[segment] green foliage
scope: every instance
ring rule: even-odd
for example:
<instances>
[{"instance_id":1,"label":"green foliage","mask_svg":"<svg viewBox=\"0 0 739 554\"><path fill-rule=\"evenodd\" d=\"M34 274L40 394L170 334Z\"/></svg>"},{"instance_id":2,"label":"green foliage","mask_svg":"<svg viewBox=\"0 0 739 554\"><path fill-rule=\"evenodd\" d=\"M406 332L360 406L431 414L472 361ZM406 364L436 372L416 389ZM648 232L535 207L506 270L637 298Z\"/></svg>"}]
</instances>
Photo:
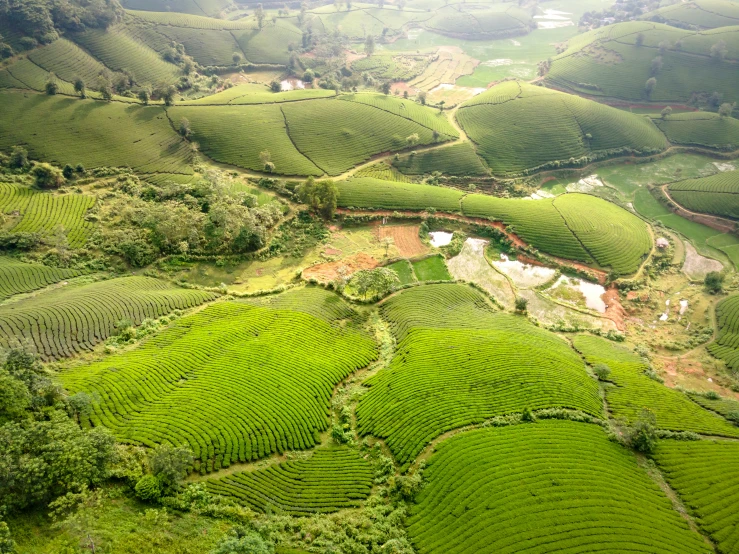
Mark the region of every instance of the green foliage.
<instances>
[{"instance_id":1,"label":"green foliage","mask_svg":"<svg viewBox=\"0 0 739 554\"><path fill-rule=\"evenodd\" d=\"M34 176L36 187L43 189L55 189L59 188L65 184L65 179L62 171L47 163L36 163L30 173Z\"/></svg>"},{"instance_id":2,"label":"green foliage","mask_svg":"<svg viewBox=\"0 0 739 554\"><path fill-rule=\"evenodd\" d=\"M150 502L155 503L159 501L162 495L160 483L156 476L148 474L139 479L135 486L135 490L137 497L138 497L146 502Z\"/></svg>"},{"instance_id":3,"label":"green foliage","mask_svg":"<svg viewBox=\"0 0 739 554\"><path fill-rule=\"evenodd\" d=\"M597 378L601 381L609 381L610 376L611 372L610 368L607 364L603 363L598 363L593 366L593 372Z\"/></svg>"},{"instance_id":4,"label":"green foliage","mask_svg":"<svg viewBox=\"0 0 739 554\"><path fill-rule=\"evenodd\" d=\"M214 550L210 554L274 554L274 549L272 544L267 542L263 537L256 532L241 528L234 528L221 540Z\"/></svg>"},{"instance_id":5,"label":"green foliage","mask_svg":"<svg viewBox=\"0 0 739 554\"><path fill-rule=\"evenodd\" d=\"M185 478L192 467L193 461L193 454L191 449L187 446L174 447L167 444L161 444L156 447L149 457L149 465L152 472L160 484L163 493L168 494L177 490L181 481Z\"/></svg>"},{"instance_id":6,"label":"green foliage","mask_svg":"<svg viewBox=\"0 0 739 554\"><path fill-rule=\"evenodd\" d=\"M720 173L707 177L678 181L669 185L669 194L677 203L692 211L706 213L733 218L739 218L739 202L737 198L739 190L739 169Z\"/></svg>"},{"instance_id":7,"label":"green foliage","mask_svg":"<svg viewBox=\"0 0 739 554\"><path fill-rule=\"evenodd\" d=\"M4 299L16 294L30 292L64 280L78 276L80 272L76 270L55 268L37 264L25 263L9 257L0 257L0 299Z\"/></svg>"},{"instance_id":8,"label":"green foliage","mask_svg":"<svg viewBox=\"0 0 739 554\"><path fill-rule=\"evenodd\" d=\"M149 445L162 444L189 445L195 453L195 470L207 472L239 462L256 460L272 453L313 447L328 424L326 413L334 386L356 369L366 366L377 354L370 338L355 330L353 325L337 326L336 322L354 316L354 312L335 295L322 290L310 288L286 293L259 301L217 303L191 316L181 318L175 324L129 351L87 366L81 366L62 375L63 384L72 392L83 391L100 400L92 405L92 414L82 420L110 428L118 438L128 443Z\"/></svg>"},{"instance_id":9,"label":"green foliage","mask_svg":"<svg viewBox=\"0 0 739 554\"><path fill-rule=\"evenodd\" d=\"M422 260L412 262L414 273L418 281L451 281L452 278L448 270L443 256L436 255L425 258Z\"/></svg>"},{"instance_id":10,"label":"green foliage","mask_svg":"<svg viewBox=\"0 0 739 554\"><path fill-rule=\"evenodd\" d=\"M540 421L532 424L476 430L458 434L442 442L429 460L424 473L425 486L419 495L408 520L408 532L417 550L431 554L466 551L488 554L510 551L521 552L610 549L621 552L646 550L667 553L699 552L706 553L712 551L700 535L692 531L673 508L669 499L637 464L634 456L610 440L600 426L566 421ZM613 532L627 527L630 533Z\"/></svg>"},{"instance_id":11,"label":"green foliage","mask_svg":"<svg viewBox=\"0 0 739 554\"><path fill-rule=\"evenodd\" d=\"M354 273L349 283L352 289L364 298L371 292L378 297L383 297L401 283L397 273L391 269L387 268L374 268L376 269L361 270Z\"/></svg>"},{"instance_id":12,"label":"green foliage","mask_svg":"<svg viewBox=\"0 0 739 554\"><path fill-rule=\"evenodd\" d=\"M673 114L667 119L654 119L655 123L671 142L678 144L703 146L712 149L733 151L739 147L739 120L728 117L722 117L716 113L704 112L690 112L679 114Z\"/></svg>"},{"instance_id":13,"label":"green foliage","mask_svg":"<svg viewBox=\"0 0 739 554\"><path fill-rule=\"evenodd\" d=\"M324 448L316 450L309 458L292 460L251 472L238 472L219 479L212 479L207 482L209 492L230 498L257 511L264 512L275 510L296 515L306 515L312 513L325 513L358 506L370 493L372 485L372 472L370 464L355 451L347 448Z\"/></svg>"},{"instance_id":14,"label":"green foliage","mask_svg":"<svg viewBox=\"0 0 739 554\"><path fill-rule=\"evenodd\" d=\"M657 442L657 431L656 426L657 420L654 414L648 409L643 409L638 418L628 430L626 434L627 443L635 450L647 454L651 454L656 446Z\"/></svg>"},{"instance_id":15,"label":"green foliage","mask_svg":"<svg viewBox=\"0 0 739 554\"><path fill-rule=\"evenodd\" d=\"M528 299L524 297L516 297L514 305L516 312L521 313L526 313L528 306Z\"/></svg>"},{"instance_id":16,"label":"green foliage","mask_svg":"<svg viewBox=\"0 0 739 554\"><path fill-rule=\"evenodd\" d=\"M720 293L723 289L723 285L724 277L721 272L713 271L707 273L704 279L704 285L709 292L713 294Z\"/></svg>"},{"instance_id":17,"label":"green foliage","mask_svg":"<svg viewBox=\"0 0 739 554\"><path fill-rule=\"evenodd\" d=\"M313 209L320 212L326 220L332 219L337 206L338 189L333 180L324 180L317 182L311 176L308 179L296 188L296 195L301 202L307 204Z\"/></svg>"},{"instance_id":18,"label":"green foliage","mask_svg":"<svg viewBox=\"0 0 739 554\"><path fill-rule=\"evenodd\" d=\"M718 324L718 335L715 341L708 345L709 352L726 363L732 372L737 373L739 369L739 322L738 311L739 313L739 295L732 295L720 302L716 307L716 316Z\"/></svg>"},{"instance_id":19,"label":"green foliage","mask_svg":"<svg viewBox=\"0 0 739 554\"><path fill-rule=\"evenodd\" d=\"M24 147L20 146L13 146L12 149L9 160L9 166L12 168L21 169L25 167L28 163L28 151Z\"/></svg>"}]
</instances>

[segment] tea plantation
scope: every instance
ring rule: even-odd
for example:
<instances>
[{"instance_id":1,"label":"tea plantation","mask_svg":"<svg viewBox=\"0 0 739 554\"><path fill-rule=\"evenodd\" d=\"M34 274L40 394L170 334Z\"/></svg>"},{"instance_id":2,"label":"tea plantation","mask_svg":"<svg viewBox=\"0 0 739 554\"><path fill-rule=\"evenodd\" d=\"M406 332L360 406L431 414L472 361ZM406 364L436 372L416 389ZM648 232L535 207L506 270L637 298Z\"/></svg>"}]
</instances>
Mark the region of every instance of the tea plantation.
<instances>
[{"instance_id":1,"label":"tea plantation","mask_svg":"<svg viewBox=\"0 0 739 554\"><path fill-rule=\"evenodd\" d=\"M732 295L720 302L716 307L716 315L718 326L718 335L715 341L708 346L708 350L715 356L723 360L730 367L734 369L739 367L739 295Z\"/></svg>"},{"instance_id":2,"label":"tea plantation","mask_svg":"<svg viewBox=\"0 0 739 554\"><path fill-rule=\"evenodd\" d=\"M694 112L690 113L675 114L663 119L654 119L655 123L671 142L677 144L700 146L713 149L732 151L739 148L739 120L721 117L714 113Z\"/></svg>"},{"instance_id":3,"label":"tea plantation","mask_svg":"<svg viewBox=\"0 0 739 554\"><path fill-rule=\"evenodd\" d=\"M703 178L680 181L669 185L669 194L678 203L691 211L707 213L732 218L739 218L739 204L737 198L739 191L739 171L728 171Z\"/></svg>"},{"instance_id":4,"label":"tea plantation","mask_svg":"<svg viewBox=\"0 0 739 554\"><path fill-rule=\"evenodd\" d=\"M429 460L424 475L427 482L411 512L408 524L410 536L418 551L427 553L588 552L598 551L667 553L710 552L710 548L672 507L670 500L637 464L633 455L608 439L603 429L595 425L570 422L542 421L537 423L476 430L456 435L441 443Z\"/></svg>"},{"instance_id":5,"label":"tea plantation","mask_svg":"<svg viewBox=\"0 0 739 554\"><path fill-rule=\"evenodd\" d=\"M0 301L16 294L31 292L61 281L81 275L79 270L55 268L37 264L24 263L12 258L0 257Z\"/></svg>"}]
</instances>

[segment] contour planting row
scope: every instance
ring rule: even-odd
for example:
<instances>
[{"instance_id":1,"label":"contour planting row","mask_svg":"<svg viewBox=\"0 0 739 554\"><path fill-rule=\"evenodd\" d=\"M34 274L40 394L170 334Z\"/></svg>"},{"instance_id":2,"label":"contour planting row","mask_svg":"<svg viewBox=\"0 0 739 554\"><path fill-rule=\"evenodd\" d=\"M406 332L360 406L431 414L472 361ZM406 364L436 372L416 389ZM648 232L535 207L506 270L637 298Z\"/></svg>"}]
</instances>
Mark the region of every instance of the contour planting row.
<instances>
[{"instance_id":1,"label":"contour planting row","mask_svg":"<svg viewBox=\"0 0 739 554\"><path fill-rule=\"evenodd\" d=\"M739 149L739 120L729 117L722 117L715 113L705 112L691 112L671 115L667 118L653 120L671 142L678 144L701 146L714 149L732 151Z\"/></svg>"},{"instance_id":2,"label":"contour planting row","mask_svg":"<svg viewBox=\"0 0 739 554\"><path fill-rule=\"evenodd\" d=\"M611 371L609 379L613 385L606 388L606 399L610 410L614 417L633 423L638 420L643 409L648 409L655 415L658 428L674 431L690 431L709 435L739 437L739 429L716 414L702 408L681 392L670 388L649 377L646 373L648 367L635 353L604 339L588 335L577 335L573 341L573 345L591 365L602 363L607 365Z\"/></svg>"},{"instance_id":3,"label":"contour planting row","mask_svg":"<svg viewBox=\"0 0 739 554\"><path fill-rule=\"evenodd\" d=\"M46 266L39 264L32 264L21 262L12 258L0 257L0 301L16 294L30 292L60 281L80 275L80 271L72 269L64 269Z\"/></svg>"},{"instance_id":4,"label":"contour planting row","mask_svg":"<svg viewBox=\"0 0 739 554\"><path fill-rule=\"evenodd\" d=\"M659 442L654 458L670 484L693 515L701 529L708 534L717 545L719 552L728 554L739 552L739 511L735 508L739 502L739 443L724 441L707 441L681 442L664 440Z\"/></svg>"},{"instance_id":5,"label":"contour planting row","mask_svg":"<svg viewBox=\"0 0 739 554\"><path fill-rule=\"evenodd\" d=\"M178 309L186 309L213 299L217 295L197 290L180 289L157 279L145 277L124 277L83 285L72 285L47 292L12 303L0 306L0 345L5 346L25 341L33 344L43 359L48 360L69 356L92 348L113 334L117 324L123 320L130 320L135 326L147 318L157 318Z\"/></svg>"},{"instance_id":6,"label":"contour planting row","mask_svg":"<svg viewBox=\"0 0 739 554\"><path fill-rule=\"evenodd\" d=\"M424 475L425 486L419 495L408 522L408 534L420 554L493 554L558 552L681 553L707 553L712 551L699 534L692 531L659 487L637 464L633 454L609 439L599 426L565 421L541 421L537 423L484 429L461 433L443 442L429 460Z\"/></svg>"},{"instance_id":7,"label":"contour planting row","mask_svg":"<svg viewBox=\"0 0 739 554\"><path fill-rule=\"evenodd\" d=\"M739 295L732 295L719 303L716 307L716 316L718 323L718 335L715 341L708 345L709 352L726 363L735 372L739 367Z\"/></svg>"},{"instance_id":8,"label":"contour planting row","mask_svg":"<svg viewBox=\"0 0 739 554\"><path fill-rule=\"evenodd\" d=\"M581 360L568 344L549 332L537 328L521 318L491 311L485 306L483 297L473 289L462 285L432 285L406 290L383 303L382 312L397 336L402 336L389 367L364 383L371 388L356 408L359 433L383 437L401 465L408 465L430 441L447 431L486 420L494 416L544 408L570 408L599 416L602 409L597 383L589 377ZM423 313L432 321L427 325L418 315ZM447 318L450 306L460 313Z\"/></svg>"},{"instance_id":9,"label":"contour planting row","mask_svg":"<svg viewBox=\"0 0 739 554\"><path fill-rule=\"evenodd\" d=\"M63 229L70 246L76 247L84 244L92 230L92 224L84 219L87 212L95 203L96 199L92 196L72 193L60 194L40 191L16 184L0 183L0 213L11 215L11 221L18 219L9 229L13 232L19 232L40 233L44 235L53 235L59 228Z\"/></svg>"},{"instance_id":10,"label":"contour planting row","mask_svg":"<svg viewBox=\"0 0 739 554\"><path fill-rule=\"evenodd\" d=\"M61 379L71 392L84 391L99 399L93 404L89 424L109 427L121 442L151 446L163 443L188 444L195 452L197 470L208 472L238 462L255 460L273 453L313 447L319 440L319 434L327 428L331 397L335 386L352 372L370 363L376 356L375 344L369 337L350 326L342 327L302 312L251 306L235 302L223 302L180 320L172 327L149 340L134 350L64 374Z\"/></svg>"},{"instance_id":11,"label":"contour planting row","mask_svg":"<svg viewBox=\"0 0 739 554\"><path fill-rule=\"evenodd\" d=\"M373 473L370 464L355 451L347 448L317 449L310 457L273 465L256 471L234 473L222 478L207 480L207 487L210 492L228 497L257 511L266 512L280 511L295 515L334 512L341 509L357 507L371 492Z\"/></svg>"},{"instance_id":12,"label":"contour planting row","mask_svg":"<svg viewBox=\"0 0 739 554\"><path fill-rule=\"evenodd\" d=\"M696 179L690 179L670 184L669 189L670 196L677 202L688 210L739 219L739 170L719 173L708 177Z\"/></svg>"}]
</instances>

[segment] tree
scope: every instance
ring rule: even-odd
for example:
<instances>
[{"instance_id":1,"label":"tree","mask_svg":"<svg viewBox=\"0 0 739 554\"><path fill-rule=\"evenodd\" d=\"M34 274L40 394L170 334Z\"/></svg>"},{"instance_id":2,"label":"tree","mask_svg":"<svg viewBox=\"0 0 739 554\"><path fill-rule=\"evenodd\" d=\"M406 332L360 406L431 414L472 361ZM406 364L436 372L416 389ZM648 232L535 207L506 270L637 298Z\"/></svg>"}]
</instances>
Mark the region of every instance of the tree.
<instances>
[{"instance_id":1,"label":"tree","mask_svg":"<svg viewBox=\"0 0 739 554\"><path fill-rule=\"evenodd\" d=\"M388 81L381 83L381 90L383 94L388 95L390 93L391 87L391 83Z\"/></svg>"},{"instance_id":2,"label":"tree","mask_svg":"<svg viewBox=\"0 0 739 554\"><path fill-rule=\"evenodd\" d=\"M72 179L74 175L74 167L70 164L65 164L64 169L63 167L62 173L65 179L68 180Z\"/></svg>"},{"instance_id":3,"label":"tree","mask_svg":"<svg viewBox=\"0 0 739 554\"><path fill-rule=\"evenodd\" d=\"M174 447L166 444L161 444L150 454L149 463L152 474L157 478L160 484L163 494L171 493L176 491L181 481L186 477L188 472L192 466L194 457L191 449L187 446Z\"/></svg>"},{"instance_id":4,"label":"tree","mask_svg":"<svg viewBox=\"0 0 739 554\"><path fill-rule=\"evenodd\" d=\"M658 45L659 51L661 55L665 55L667 51L671 48L671 44L669 41L665 40L666 41L661 41Z\"/></svg>"},{"instance_id":5,"label":"tree","mask_svg":"<svg viewBox=\"0 0 739 554\"><path fill-rule=\"evenodd\" d=\"M655 76L662 70L663 66L663 60L662 56L657 56L652 60L650 68L650 75Z\"/></svg>"},{"instance_id":6,"label":"tree","mask_svg":"<svg viewBox=\"0 0 739 554\"><path fill-rule=\"evenodd\" d=\"M181 136L185 137L189 137L191 133L191 128L190 123L188 119L183 117L180 121L179 126L179 132Z\"/></svg>"},{"instance_id":7,"label":"tree","mask_svg":"<svg viewBox=\"0 0 739 554\"><path fill-rule=\"evenodd\" d=\"M237 65L241 63L242 59L243 59L241 54L237 52L234 52L232 56L232 58L234 65Z\"/></svg>"},{"instance_id":8,"label":"tree","mask_svg":"<svg viewBox=\"0 0 739 554\"><path fill-rule=\"evenodd\" d=\"M645 86L645 91L648 98L649 98L656 87L657 81L653 76L646 81Z\"/></svg>"},{"instance_id":9,"label":"tree","mask_svg":"<svg viewBox=\"0 0 739 554\"><path fill-rule=\"evenodd\" d=\"M210 554L274 554L274 547L255 531L248 530L242 527L236 527L227 533L220 541L215 548Z\"/></svg>"},{"instance_id":10,"label":"tree","mask_svg":"<svg viewBox=\"0 0 739 554\"><path fill-rule=\"evenodd\" d=\"M727 55L728 51L726 43L722 39L720 41L711 46L710 53L712 58L719 61L723 61Z\"/></svg>"},{"instance_id":11,"label":"tree","mask_svg":"<svg viewBox=\"0 0 739 554\"><path fill-rule=\"evenodd\" d=\"M28 162L28 152L24 147L20 146L14 146L11 152L9 163L11 168L21 169L27 166Z\"/></svg>"},{"instance_id":12,"label":"tree","mask_svg":"<svg viewBox=\"0 0 739 554\"><path fill-rule=\"evenodd\" d=\"M635 41L636 46L642 46L644 42L645 38L645 37L644 33L639 32L636 36Z\"/></svg>"},{"instance_id":13,"label":"tree","mask_svg":"<svg viewBox=\"0 0 739 554\"><path fill-rule=\"evenodd\" d=\"M328 180L317 182L310 176L307 180L297 187L296 192L299 200L303 203L308 204L312 209L321 213L325 219L331 219L336 209L338 197L338 188L332 180Z\"/></svg>"},{"instance_id":14,"label":"tree","mask_svg":"<svg viewBox=\"0 0 739 554\"><path fill-rule=\"evenodd\" d=\"M272 163L271 162L271 154L268 149L260 152L259 157L262 164L265 169L267 169L268 164Z\"/></svg>"},{"instance_id":15,"label":"tree","mask_svg":"<svg viewBox=\"0 0 739 554\"><path fill-rule=\"evenodd\" d=\"M528 299L527 299L523 297L517 297L515 300L515 308L516 312L521 313L526 313L527 311Z\"/></svg>"},{"instance_id":16,"label":"tree","mask_svg":"<svg viewBox=\"0 0 739 554\"><path fill-rule=\"evenodd\" d=\"M611 371L609 365L602 363L598 363L593 366L593 371L597 378L601 381L606 381L609 379Z\"/></svg>"},{"instance_id":17,"label":"tree","mask_svg":"<svg viewBox=\"0 0 739 554\"><path fill-rule=\"evenodd\" d=\"M263 7L261 3L257 5L257 6L254 13L258 23L258 27L260 30L263 28L263 24L265 16L265 12Z\"/></svg>"},{"instance_id":18,"label":"tree","mask_svg":"<svg viewBox=\"0 0 739 554\"><path fill-rule=\"evenodd\" d=\"M417 96L418 99L422 105L425 105L427 100L427 93L424 91L420 91Z\"/></svg>"},{"instance_id":19,"label":"tree","mask_svg":"<svg viewBox=\"0 0 739 554\"><path fill-rule=\"evenodd\" d=\"M627 441L630 447L639 452L647 454L652 453L657 443L656 418L653 412L646 408L641 411L640 416L634 424L628 431L626 435Z\"/></svg>"},{"instance_id":20,"label":"tree","mask_svg":"<svg viewBox=\"0 0 739 554\"><path fill-rule=\"evenodd\" d=\"M113 94L112 84L109 75L101 75L98 79L97 90L105 101L111 101Z\"/></svg>"},{"instance_id":21,"label":"tree","mask_svg":"<svg viewBox=\"0 0 739 554\"><path fill-rule=\"evenodd\" d=\"M439 105L439 109L440 113L443 112L445 103L446 103L445 100L441 100L438 105Z\"/></svg>"},{"instance_id":22,"label":"tree","mask_svg":"<svg viewBox=\"0 0 739 554\"><path fill-rule=\"evenodd\" d=\"M6 59L12 57L14 54L14 50L9 44L5 43L0 40L0 59Z\"/></svg>"},{"instance_id":23,"label":"tree","mask_svg":"<svg viewBox=\"0 0 739 554\"><path fill-rule=\"evenodd\" d=\"M135 486L135 492L138 497L147 502L158 502L162 494L159 479L153 475L148 474L141 477L137 482Z\"/></svg>"},{"instance_id":24,"label":"tree","mask_svg":"<svg viewBox=\"0 0 739 554\"><path fill-rule=\"evenodd\" d=\"M661 117L663 120L668 118L672 113L673 110L672 110L671 106L666 106L661 112Z\"/></svg>"},{"instance_id":25,"label":"tree","mask_svg":"<svg viewBox=\"0 0 739 554\"><path fill-rule=\"evenodd\" d=\"M56 95L58 91L59 87L57 79L55 73L49 73L45 86L45 90L48 95Z\"/></svg>"},{"instance_id":26,"label":"tree","mask_svg":"<svg viewBox=\"0 0 739 554\"><path fill-rule=\"evenodd\" d=\"M719 114L722 118L731 117L731 116L736 105L735 103L730 103L722 103L718 111Z\"/></svg>"},{"instance_id":27,"label":"tree","mask_svg":"<svg viewBox=\"0 0 739 554\"><path fill-rule=\"evenodd\" d=\"M411 147L418 143L420 139L418 133L414 133L406 137L406 144Z\"/></svg>"},{"instance_id":28,"label":"tree","mask_svg":"<svg viewBox=\"0 0 739 554\"><path fill-rule=\"evenodd\" d=\"M86 98L86 87L84 82L81 78L77 78L74 82L74 89L76 93L80 95L81 98Z\"/></svg>"},{"instance_id":29,"label":"tree","mask_svg":"<svg viewBox=\"0 0 739 554\"><path fill-rule=\"evenodd\" d=\"M401 282L396 271L386 268L377 268L369 270L361 270L356 272L351 279L350 284L355 291L366 299L368 293L372 291L379 296L383 296L389 292Z\"/></svg>"},{"instance_id":30,"label":"tree","mask_svg":"<svg viewBox=\"0 0 739 554\"><path fill-rule=\"evenodd\" d=\"M62 171L47 163L37 163L30 172L35 178L35 183L37 187L44 189L55 189L60 187L65 184L65 180Z\"/></svg>"},{"instance_id":31,"label":"tree","mask_svg":"<svg viewBox=\"0 0 739 554\"><path fill-rule=\"evenodd\" d=\"M365 52L367 56L367 57L371 57L373 54L375 50L375 41L374 36L370 34L366 37L365 44Z\"/></svg>"},{"instance_id":32,"label":"tree","mask_svg":"<svg viewBox=\"0 0 739 554\"><path fill-rule=\"evenodd\" d=\"M142 89L138 91L137 96L138 100L144 105L148 105L150 100L151 94L151 90L147 87L143 87Z\"/></svg>"},{"instance_id":33,"label":"tree","mask_svg":"<svg viewBox=\"0 0 739 554\"><path fill-rule=\"evenodd\" d=\"M705 275L704 284L707 290L712 294L716 294L722 291L723 289L724 276L720 272L716 271L712 271Z\"/></svg>"},{"instance_id":34,"label":"tree","mask_svg":"<svg viewBox=\"0 0 739 554\"><path fill-rule=\"evenodd\" d=\"M172 85L165 85L160 86L157 92L157 96L162 99L165 105L169 107L174 105L175 101L175 97L177 92L176 88Z\"/></svg>"},{"instance_id":35,"label":"tree","mask_svg":"<svg viewBox=\"0 0 739 554\"><path fill-rule=\"evenodd\" d=\"M30 415L28 409L30 408L32 399L27 386L21 381L15 378L4 369L0 371L0 425L10 422L24 419Z\"/></svg>"},{"instance_id":36,"label":"tree","mask_svg":"<svg viewBox=\"0 0 739 554\"><path fill-rule=\"evenodd\" d=\"M270 89L273 93L277 93L282 91L282 86L280 81L276 79L275 79L271 81L270 85Z\"/></svg>"}]
</instances>

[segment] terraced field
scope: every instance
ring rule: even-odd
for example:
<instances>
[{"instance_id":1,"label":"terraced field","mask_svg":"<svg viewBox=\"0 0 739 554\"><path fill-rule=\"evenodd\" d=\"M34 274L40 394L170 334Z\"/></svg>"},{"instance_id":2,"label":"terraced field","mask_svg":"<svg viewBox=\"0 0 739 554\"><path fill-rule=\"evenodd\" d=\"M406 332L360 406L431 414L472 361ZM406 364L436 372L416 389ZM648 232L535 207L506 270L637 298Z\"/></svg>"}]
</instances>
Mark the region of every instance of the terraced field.
<instances>
[{"instance_id":1,"label":"terraced field","mask_svg":"<svg viewBox=\"0 0 739 554\"><path fill-rule=\"evenodd\" d=\"M732 118L722 118L714 113L698 112L671 115L668 119L654 119L655 123L671 142L677 144L701 146L714 149L731 151L739 149L739 120Z\"/></svg>"},{"instance_id":2,"label":"terraced field","mask_svg":"<svg viewBox=\"0 0 739 554\"><path fill-rule=\"evenodd\" d=\"M18 340L32 344L44 360L57 359L89 350L112 335L117 324L123 320L130 320L135 326L147 318L156 318L168 314L176 309L186 309L214 299L216 295L198 290L180 289L159 280L147 277L123 277L84 285L76 285L57 289L12 303L0 306L0 345L6 346Z\"/></svg>"},{"instance_id":3,"label":"terraced field","mask_svg":"<svg viewBox=\"0 0 739 554\"><path fill-rule=\"evenodd\" d=\"M503 414L521 412L526 408L535 409L558 407L577 409L599 416L602 409L596 382L588 376L582 362L567 344L555 335L537 328L521 318L491 311L479 293L464 285L428 285L401 292L382 304L381 311L399 341L390 367L365 382L371 389L360 401L356 412L359 432L383 438L401 465L407 466L431 440L445 432Z\"/></svg>"},{"instance_id":4,"label":"terraced field","mask_svg":"<svg viewBox=\"0 0 739 554\"><path fill-rule=\"evenodd\" d=\"M0 256L0 301L16 294L31 292L61 281L78 276L82 273L78 270L57 268L36 264L25 263L9 257Z\"/></svg>"},{"instance_id":5,"label":"terraced field","mask_svg":"<svg viewBox=\"0 0 739 554\"><path fill-rule=\"evenodd\" d=\"M739 76L735 70L735 61L739 54L735 46L739 41L739 21L726 24L735 26L708 31L694 31L679 29L658 23L632 21L599 28L571 39L567 50L554 57L545 81L554 87L584 94L640 102L660 102L687 103L695 92L722 92L725 101L736 101ZM711 47L722 40L729 46L726 60L711 59ZM650 95L645 91L646 80L653 76L658 83ZM662 67L654 76L651 62L659 55L662 59ZM690 8L690 3L686 3L687 11L697 16L702 12ZM644 38L641 46L636 44L636 38L639 34ZM660 51L659 43L668 46Z\"/></svg>"},{"instance_id":6,"label":"terraced field","mask_svg":"<svg viewBox=\"0 0 739 554\"><path fill-rule=\"evenodd\" d=\"M643 408L647 408L655 414L658 428L676 431L689 431L710 435L733 437L739 437L739 429L717 415L700 407L682 393L649 378L645 372L647 367L637 355L624 348L599 337L579 335L573 340L573 345L584 357L588 364L593 365L600 363L608 365L611 370L610 380L617 386L606 388L606 400L614 417L632 422L638 418Z\"/></svg>"},{"instance_id":7,"label":"terraced field","mask_svg":"<svg viewBox=\"0 0 739 554\"><path fill-rule=\"evenodd\" d=\"M373 472L370 464L355 451L345 448L323 448L315 451L310 457L273 465L261 470L234 473L223 478L207 480L207 486L209 491L232 499L256 511L264 512L276 509L292 515L335 512L341 509L357 507L369 495L372 485Z\"/></svg>"},{"instance_id":8,"label":"terraced field","mask_svg":"<svg viewBox=\"0 0 739 554\"><path fill-rule=\"evenodd\" d=\"M254 460L276 452L309 448L318 443L320 433L327 428L331 396L337 383L359 368L366 366L376 355L376 346L369 337L349 326L341 328L334 314L348 311L327 292L301 300L301 291L290 291L273 306L258 306L235 302L217 303L194 315L183 318L169 329L153 337L134 350L64 374L61 379L69 390L87 392L100 399L93 407L88 423L109 427L122 442L151 446L165 442L190 445L196 456L196 469L206 473L237 462ZM310 315L306 306L311 304L323 317ZM303 310L289 309L290 305L299 305Z\"/></svg>"},{"instance_id":9,"label":"terraced field","mask_svg":"<svg viewBox=\"0 0 739 554\"><path fill-rule=\"evenodd\" d=\"M190 164L192 154L188 146L172 128L163 109L159 107L146 107L115 102L108 103L28 93L0 91L0 103L3 107L4 117L0 118L0 149L8 151L15 145L24 144L33 158L51 161L61 165L81 163L88 168L105 166L118 167L126 166L143 173L193 173ZM24 125L16 125L22 118Z\"/></svg>"},{"instance_id":10,"label":"terraced field","mask_svg":"<svg viewBox=\"0 0 739 554\"><path fill-rule=\"evenodd\" d=\"M430 459L424 474L425 485L411 511L407 530L416 549L425 554L489 553L592 552L705 553L712 551L700 535L691 530L660 489L637 464L633 455L609 439L599 426L563 421L542 421L538 423L477 430L459 434L442 443Z\"/></svg>"},{"instance_id":11,"label":"terraced field","mask_svg":"<svg viewBox=\"0 0 739 554\"><path fill-rule=\"evenodd\" d=\"M439 85L455 83L460 76L472 74L479 61L474 58L463 53L461 48L449 47L445 47L438 50L434 59L424 70L420 75L409 82L410 86L419 90L430 91Z\"/></svg>"},{"instance_id":12,"label":"terraced field","mask_svg":"<svg viewBox=\"0 0 739 554\"><path fill-rule=\"evenodd\" d=\"M61 226L65 232L70 246L78 247L84 244L93 229L93 225L84 219L87 212L95 204L96 198L90 195L71 193L60 194L35 190L21 185L0 182L0 213L5 214L10 221L9 231L14 232L22 232L39 233L43 235L52 235Z\"/></svg>"},{"instance_id":13,"label":"terraced field","mask_svg":"<svg viewBox=\"0 0 739 554\"><path fill-rule=\"evenodd\" d=\"M593 159L618 155L654 153L666 149L667 142L661 132L649 119L574 96L514 81L509 81L493 87L462 105L457 114L458 121L471 140L475 143L478 154L484 159L495 174L525 173L543 167L565 167L583 165Z\"/></svg>"},{"instance_id":14,"label":"terraced field","mask_svg":"<svg viewBox=\"0 0 739 554\"><path fill-rule=\"evenodd\" d=\"M717 173L708 177L681 181L670 184L668 188L670 196L679 204L692 211L712 214L725 217L739 219L739 170Z\"/></svg>"},{"instance_id":15,"label":"terraced field","mask_svg":"<svg viewBox=\"0 0 739 554\"><path fill-rule=\"evenodd\" d=\"M732 295L720 302L716 307L716 317L718 324L718 335L715 341L708 345L708 351L712 354L726 363L728 367L735 371L739 368L739 295Z\"/></svg>"},{"instance_id":16,"label":"terraced field","mask_svg":"<svg viewBox=\"0 0 739 554\"><path fill-rule=\"evenodd\" d=\"M665 473L667 480L696 519L702 531L708 534L718 547L720 553L733 553L739 549L739 513L735 508L739 498L739 443L733 442L704 440L692 442L665 441L660 441L654 457L661 470Z\"/></svg>"},{"instance_id":17,"label":"terraced field","mask_svg":"<svg viewBox=\"0 0 739 554\"><path fill-rule=\"evenodd\" d=\"M403 173L409 175L422 175L431 174L438 171L446 175L467 176L486 176L488 171L477 155L471 144L467 142L457 143L446 147L404 156L393 162L393 166Z\"/></svg>"}]
</instances>

